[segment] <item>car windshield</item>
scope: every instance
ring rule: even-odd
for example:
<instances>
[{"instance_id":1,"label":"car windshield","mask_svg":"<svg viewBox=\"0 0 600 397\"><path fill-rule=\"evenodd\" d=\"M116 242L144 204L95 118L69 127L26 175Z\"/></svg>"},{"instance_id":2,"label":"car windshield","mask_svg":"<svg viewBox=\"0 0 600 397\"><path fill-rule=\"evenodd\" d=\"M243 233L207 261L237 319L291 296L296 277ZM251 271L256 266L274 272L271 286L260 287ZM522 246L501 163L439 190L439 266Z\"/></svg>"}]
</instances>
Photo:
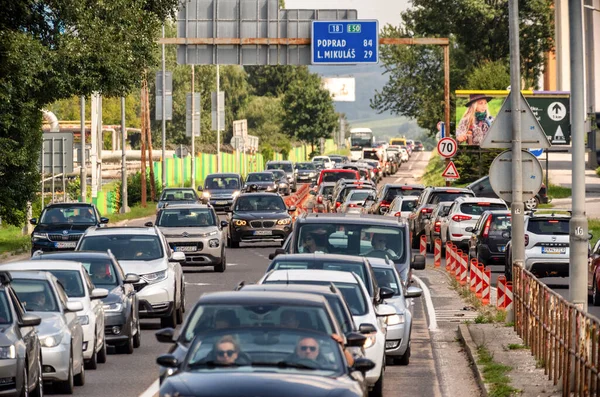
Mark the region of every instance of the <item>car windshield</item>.
<instances>
[{"instance_id":1,"label":"car windshield","mask_svg":"<svg viewBox=\"0 0 600 397\"><path fill-rule=\"evenodd\" d=\"M352 192L359 190L363 190L366 191L370 193L373 191L372 190L371 186L352 185L348 185L341 190L338 196L337 202L338 201L343 202L351 191Z\"/></svg>"},{"instance_id":2,"label":"car windshield","mask_svg":"<svg viewBox=\"0 0 600 397\"><path fill-rule=\"evenodd\" d=\"M373 193L373 191L366 190L362 191L351 191L346 200L347 201L365 201L369 195Z\"/></svg>"},{"instance_id":3,"label":"car windshield","mask_svg":"<svg viewBox=\"0 0 600 397\"><path fill-rule=\"evenodd\" d=\"M460 211L465 214L473 215L477 216L481 215L484 211L493 210L506 210L508 206L498 203L494 203L483 202L479 203L464 203L460 205Z\"/></svg>"},{"instance_id":4,"label":"car windshield","mask_svg":"<svg viewBox=\"0 0 600 397\"><path fill-rule=\"evenodd\" d=\"M314 157L312 161L315 162L328 162L331 160L327 157Z\"/></svg>"},{"instance_id":5,"label":"car windshield","mask_svg":"<svg viewBox=\"0 0 600 397\"><path fill-rule=\"evenodd\" d=\"M343 158L339 157L330 157L330 158L334 163L339 164L343 163Z\"/></svg>"},{"instance_id":6,"label":"car windshield","mask_svg":"<svg viewBox=\"0 0 600 397\"><path fill-rule=\"evenodd\" d=\"M286 173L282 170L273 170L272 172L276 179L281 179L286 177Z\"/></svg>"},{"instance_id":7,"label":"car windshield","mask_svg":"<svg viewBox=\"0 0 600 397\"><path fill-rule=\"evenodd\" d=\"M78 250L83 251L100 251L105 252L109 249L119 261L124 260L130 260L149 261L159 259L163 257L163 250L159 238L154 235L115 234L114 234L112 235L107 235L87 236L83 237Z\"/></svg>"},{"instance_id":8,"label":"car windshield","mask_svg":"<svg viewBox=\"0 0 600 397\"><path fill-rule=\"evenodd\" d=\"M246 182L272 182L274 181L274 177L273 173L269 172L267 173L253 173L249 174Z\"/></svg>"},{"instance_id":9,"label":"car windshield","mask_svg":"<svg viewBox=\"0 0 600 397\"><path fill-rule=\"evenodd\" d=\"M394 291L394 295L400 295L400 285L399 281L396 276L394 271L390 267L389 269L377 267L373 267L373 271L379 287L385 287L390 289Z\"/></svg>"},{"instance_id":10,"label":"car windshield","mask_svg":"<svg viewBox=\"0 0 600 397\"><path fill-rule=\"evenodd\" d=\"M335 186L334 185L331 185L327 186L322 186L320 194L325 196L330 195L332 194Z\"/></svg>"},{"instance_id":11,"label":"car windshield","mask_svg":"<svg viewBox=\"0 0 600 397\"><path fill-rule=\"evenodd\" d=\"M313 163L296 163L296 169L299 170L309 170L313 171L316 170L315 164Z\"/></svg>"},{"instance_id":12,"label":"car windshield","mask_svg":"<svg viewBox=\"0 0 600 397\"><path fill-rule=\"evenodd\" d=\"M325 172L324 171L322 182L336 182L341 179L344 179L357 180L358 178L355 171L329 171Z\"/></svg>"},{"instance_id":13,"label":"car windshield","mask_svg":"<svg viewBox=\"0 0 600 397\"><path fill-rule=\"evenodd\" d=\"M95 259L81 259L79 260L83 265L89 275L91 280L96 287L111 289L119 285L114 265L110 259L106 258L99 258Z\"/></svg>"},{"instance_id":14,"label":"car windshield","mask_svg":"<svg viewBox=\"0 0 600 397\"><path fill-rule=\"evenodd\" d=\"M328 333L336 332L324 307L318 306L303 306L300 301L298 305L280 304L274 302L269 304L219 304L197 305L182 331L185 342L190 342L198 334L223 328L232 329L239 327L260 327L271 326L307 329Z\"/></svg>"},{"instance_id":15,"label":"car windshield","mask_svg":"<svg viewBox=\"0 0 600 397\"><path fill-rule=\"evenodd\" d=\"M69 298L78 297L85 297L85 291L83 286L83 282L81 274L78 270L51 270L47 270L56 277L61 284L65 292Z\"/></svg>"},{"instance_id":16,"label":"car windshield","mask_svg":"<svg viewBox=\"0 0 600 397\"><path fill-rule=\"evenodd\" d=\"M511 230L511 216L509 215L495 215L490 225L490 231L502 231L502 232Z\"/></svg>"},{"instance_id":17,"label":"car windshield","mask_svg":"<svg viewBox=\"0 0 600 397\"><path fill-rule=\"evenodd\" d=\"M282 170L285 172L293 172L293 167L291 163L268 163L266 169L269 170Z\"/></svg>"},{"instance_id":18,"label":"car windshield","mask_svg":"<svg viewBox=\"0 0 600 397\"><path fill-rule=\"evenodd\" d=\"M236 200L235 211L242 212L286 212L286 206L283 200L280 196L272 195L251 195L253 196L242 195Z\"/></svg>"},{"instance_id":19,"label":"car windshield","mask_svg":"<svg viewBox=\"0 0 600 397\"><path fill-rule=\"evenodd\" d=\"M370 294L372 294L371 282L367 278L367 271L364 263L353 263L337 261L317 260L304 260L300 259L282 260L275 259L268 267L268 271L273 270L309 269L341 271L355 273L363 282L369 291Z\"/></svg>"},{"instance_id":20,"label":"car windshield","mask_svg":"<svg viewBox=\"0 0 600 397\"><path fill-rule=\"evenodd\" d=\"M160 200L163 201L194 201L199 200L194 190L190 189L166 189L162 194Z\"/></svg>"},{"instance_id":21,"label":"car windshield","mask_svg":"<svg viewBox=\"0 0 600 397\"><path fill-rule=\"evenodd\" d=\"M321 376L325 377L338 376L344 371L344 363L339 345L328 335L323 333L269 326L263 329L243 328L236 330L220 330L197 336L191 346L185 361L183 371L203 372L238 372L247 373L267 371L282 374L308 373L312 376Z\"/></svg>"},{"instance_id":22,"label":"car windshield","mask_svg":"<svg viewBox=\"0 0 600 397\"><path fill-rule=\"evenodd\" d=\"M205 179L204 187L205 189L214 190L233 190L240 189L240 185L238 177L229 176L231 177L221 176L210 176Z\"/></svg>"},{"instance_id":23,"label":"car windshield","mask_svg":"<svg viewBox=\"0 0 600 397\"><path fill-rule=\"evenodd\" d=\"M11 284L19 299L22 303L25 309L29 312L34 312L38 311L43 312L58 312L59 309L49 281L45 280L21 279L13 279ZM1 297L5 297L3 293Z\"/></svg>"},{"instance_id":24,"label":"car windshield","mask_svg":"<svg viewBox=\"0 0 600 397\"><path fill-rule=\"evenodd\" d=\"M64 207L58 207L46 208L41 215L40 223L45 224L59 224L63 223L78 224L96 224L97 220L93 208L89 206L74 206Z\"/></svg>"},{"instance_id":25,"label":"car windshield","mask_svg":"<svg viewBox=\"0 0 600 397\"><path fill-rule=\"evenodd\" d=\"M216 220L212 210L205 208L168 208L162 210L159 214L156 224L160 227L203 227L216 226Z\"/></svg>"},{"instance_id":26,"label":"car windshield","mask_svg":"<svg viewBox=\"0 0 600 397\"><path fill-rule=\"evenodd\" d=\"M554 219L556 218L540 218L538 219L530 218L528 223L527 230L532 233L542 235L569 235L569 218Z\"/></svg>"},{"instance_id":27,"label":"car windshield","mask_svg":"<svg viewBox=\"0 0 600 397\"><path fill-rule=\"evenodd\" d=\"M453 201L457 198L462 197L473 197L475 194L468 192L462 192L458 191L452 192L445 192L442 191L438 192L432 192L428 203L435 204L444 201Z\"/></svg>"},{"instance_id":28,"label":"car windshield","mask_svg":"<svg viewBox=\"0 0 600 397\"><path fill-rule=\"evenodd\" d=\"M304 224L300 225L297 236L299 236L296 242L297 246L294 252L306 252L305 241L307 235L316 239L317 246L323 247L327 253L333 253L356 256L356 255L388 259L398 262L403 263L408 251L405 245L404 229L402 227L371 225L367 223L350 224L346 223L336 224L334 218L326 224Z\"/></svg>"},{"instance_id":29,"label":"car windshield","mask_svg":"<svg viewBox=\"0 0 600 397\"><path fill-rule=\"evenodd\" d=\"M412 211L416 206L417 200L402 200L401 202L401 206L400 211Z\"/></svg>"}]
</instances>

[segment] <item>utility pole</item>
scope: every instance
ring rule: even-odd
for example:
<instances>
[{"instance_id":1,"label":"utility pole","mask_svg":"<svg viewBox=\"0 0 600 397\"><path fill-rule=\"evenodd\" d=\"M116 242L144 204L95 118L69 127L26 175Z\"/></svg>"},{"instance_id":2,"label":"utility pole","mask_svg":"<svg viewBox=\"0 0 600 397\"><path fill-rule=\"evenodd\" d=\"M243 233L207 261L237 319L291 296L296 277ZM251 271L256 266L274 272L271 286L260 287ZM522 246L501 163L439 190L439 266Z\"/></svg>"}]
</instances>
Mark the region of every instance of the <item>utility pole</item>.
<instances>
[{"instance_id":1,"label":"utility pole","mask_svg":"<svg viewBox=\"0 0 600 397\"><path fill-rule=\"evenodd\" d=\"M127 184L127 178L126 155L126 137L125 104L125 97L121 97L121 139L122 159L121 170L122 174L121 183L122 183L121 190L121 206L120 213L127 213L128 209Z\"/></svg>"},{"instance_id":2,"label":"utility pole","mask_svg":"<svg viewBox=\"0 0 600 397\"><path fill-rule=\"evenodd\" d=\"M81 188L80 201L82 202L86 202L86 197L87 183L86 182L87 172L85 154L86 154L85 135L85 96L81 96L80 101L80 118L81 140L81 145L80 152L81 150L80 177L80 190ZM44 193L42 188L42 202L43 200L43 193Z\"/></svg>"},{"instance_id":3,"label":"utility pole","mask_svg":"<svg viewBox=\"0 0 600 397\"><path fill-rule=\"evenodd\" d=\"M196 189L195 174L195 113L195 65L190 65L192 66L191 87L191 136L191 152L192 156L191 161L191 184L192 188Z\"/></svg>"},{"instance_id":4,"label":"utility pole","mask_svg":"<svg viewBox=\"0 0 600 397\"><path fill-rule=\"evenodd\" d=\"M216 99L217 105L217 114L216 118L217 134L217 172L221 172L220 149L220 128L221 130L220 121L220 112L221 108L220 99L220 72L219 63L216 66L216 77L217 95Z\"/></svg>"},{"instance_id":5,"label":"utility pole","mask_svg":"<svg viewBox=\"0 0 600 397\"><path fill-rule=\"evenodd\" d=\"M167 180L166 173L166 72L165 49L165 45L163 42L162 47L162 112L162 153L161 157L162 179L162 188L165 189ZM163 23L162 30L162 37L165 38L165 27ZM152 163L152 158L149 162Z\"/></svg>"},{"instance_id":6,"label":"utility pole","mask_svg":"<svg viewBox=\"0 0 600 397\"><path fill-rule=\"evenodd\" d=\"M569 233L570 237L569 242L570 250L569 299L579 310L587 311L587 269L588 237L588 225L585 213L585 143L584 120L586 115L584 101L584 66L583 43L583 7L582 0L569 0L569 18L571 86L572 150L572 216L570 222Z\"/></svg>"},{"instance_id":7,"label":"utility pole","mask_svg":"<svg viewBox=\"0 0 600 397\"><path fill-rule=\"evenodd\" d=\"M141 135L141 200L141 206L146 208L147 202L147 195L146 172L146 132L145 134L146 124L147 120L146 113L149 109L146 109L146 101L145 99L146 91L142 86L141 93ZM164 92L164 86L163 89ZM164 102L163 105L164 108Z\"/></svg>"},{"instance_id":8,"label":"utility pole","mask_svg":"<svg viewBox=\"0 0 600 397\"><path fill-rule=\"evenodd\" d=\"M512 191L511 214L512 223L511 234L512 266L519 265L523 266L525 253L524 222L524 208L522 186L523 186L522 175L522 163L521 122L521 113L525 110L520 108L521 83L520 64L519 21L518 4L518 0L509 0L509 28L510 50L511 104L512 114ZM511 310L507 315L507 321L511 321L514 314Z\"/></svg>"}]
</instances>

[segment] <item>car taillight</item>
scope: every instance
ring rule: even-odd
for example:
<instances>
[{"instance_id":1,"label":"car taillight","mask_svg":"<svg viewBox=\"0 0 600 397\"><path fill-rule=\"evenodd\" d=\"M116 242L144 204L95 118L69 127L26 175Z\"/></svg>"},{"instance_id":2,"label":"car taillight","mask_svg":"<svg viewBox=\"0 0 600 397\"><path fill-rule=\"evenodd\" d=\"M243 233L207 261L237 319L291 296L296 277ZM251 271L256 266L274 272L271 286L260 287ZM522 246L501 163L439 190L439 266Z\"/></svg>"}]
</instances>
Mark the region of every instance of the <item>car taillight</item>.
<instances>
[{"instance_id":1,"label":"car taillight","mask_svg":"<svg viewBox=\"0 0 600 397\"><path fill-rule=\"evenodd\" d=\"M341 206L341 202L336 202L335 207L338 208Z\"/></svg>"},{"instance_id":2,"label":"car taillight","mask_svg":"<svg viewBox=\"0 0 600 397\"><path fill-rule=\"evenodd\" d=\"M525 245L526 247L529 243L529 235L527 234L524 235L525 241Z\"/></svg>"},{"instance_id":3,"label":"car taillight","mask_svg":"<svg viewBox=\"0 0 600 397\"><path fill-rule=\"evenodd\" d=\"M434 224L434 231L439 233L441 230L441 223L440 221L436 221Z\"/></svg>"},{"instance_id":4,"label":"car taillight","mask_svg":"<svg viewBox=\"0 0 600 397\"><path fill-rule=\"evenodd\" d=\"M394 215L394 217L401 217L401 212L396 212Z\"/></svg>"},{"instance_id":5,"label":"car taillight","mask_svg":"<svg viewBox=\"0 0 600 397\"><path fill-rule=\"evenodd\" d=\"M453 221L458 222L459 222L472 219L472 217L471 216L463 215L454 215L452 218Z\"/></svg>"},{"instance_id":6,"label":"car taillight","mask_svg":"<svg viewBox=\"0 0 600 397\"><path fill-rule=\"evenodd\" d=\"M388 208L391 203L386 201L382 201L380 205L381 206L388 206Z\"/></svg>"},{"instance_id":7,"label":"car taillight","mask_svg":"<svg viewBox=\"0 0 600 397\"><path fill-rule=\"evenodd\" d=\"M491 215L487 220L484 226L483 235L484 238L487 238L489 234L490 227L492 218L491 219Z\"/></svg>"},{"instance_id":8,"label":"car taillight","mask_svg":"<svg viewBox=\"0 0 600 397\"><path fill-rule=\"evenodd\" d=\"M434 212L433 211L433 208L423 208L421 211L421 213L425 214L430 213Z\"/></svg>"},{"instance_id":9,"label":"car taillight","mask_svg":"<svg viewBox=\"0 0 600 397\"><path fill-rule=\"evenodd\" d=\"M359 207L357 206L359 205L355 204L352 203L348 205L348 207L353 208Z\"/></svg>"},{"instance_id":10,"label":"car taillight","mask_svg":"<svg viewBox=\"0 0 600 397\"><path fill-rule=\"evenodd\" d=\"M320 194L317 198L317 203L321 203L322 205L323 201L323 198Z\"/></svg>"}]
</instances>

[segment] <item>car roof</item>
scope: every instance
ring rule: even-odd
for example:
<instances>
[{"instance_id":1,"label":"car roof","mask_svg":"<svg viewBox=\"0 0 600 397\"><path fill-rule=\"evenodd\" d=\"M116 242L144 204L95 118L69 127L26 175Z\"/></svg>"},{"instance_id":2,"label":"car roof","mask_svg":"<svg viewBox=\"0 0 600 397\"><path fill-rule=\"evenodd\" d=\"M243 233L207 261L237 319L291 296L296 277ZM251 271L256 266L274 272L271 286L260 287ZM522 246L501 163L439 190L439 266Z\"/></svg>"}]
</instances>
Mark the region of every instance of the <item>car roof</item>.
<instances>
[{"instance_id":1,"label":"car roof","mask_svg":"<svg viewBox=\"0 0 600 397\"><path fill-rule=\"evenodd\" d=\"M506 204L504 200L498 198L482 197L460 197L455 200L455 201L459 203L477 203L481 202L485 203L489 203Z\"/></svg>"},{"instance_id":2,"label":"car roof","mask_svg":"<svg viewBox=\"0 0 600 397\"><path fill-rule=\"evenodd\" d=\"M283 281L287 280L292 281L302 280L324 282L340 282L354 284L359 284L359 281L354 273L350 272L326 270L302 269L290 269L288 270L272 270L266 279L270 281Z\"/></svg>"},{"instance_id":3,"label":"car roof","mask_svg":"<svg viewBox=\"0 0 600 397\"><path fill-rule=\"evenodd\" d=\"M236 291L223 291L207 293L201 296L198 301L197 304L281 304L322 306L325 298L312 294L294 293L275 295L269 292L257 291L244 291L243 289Z\"/></svg>"},{"instance_id":4,"label":"car roof","mask_svg":"<svg viewBox=\"0 0 600 397\"><path fill-rule=\"evenodd\" d=\"M433 191L449 191L466 192L473 193L471 189L467 188L447 187L431 187L429 188Z\"/></svg>"},{"instance_id":5,"label":"car roof","mask_svg":"<svg viewBox=\"0 0 600 397\"><path fill-rule=\"evenodd\" d=\"M48 208L61 207L71 207L75 206L80 207L94 207L94 205L90 203L76 202L72 202L70 203L58 203L48 204L44 209Z\"/></svg>"},{"instance_id":6,"label":"car roof","mask_svg":"<svg viewBox=\"0 0 600 397\"><path fill-rule=\"evenodd\" d=\"M34 256L29 260L34 260L38 261L43 260L58 260L66 258L74 257L87 258L101 258L106 259L112 257L105 251L66 251L62 252L44 252L40 254Z\"/></svg>"},{"instance_id":7,"label":"car roof","mask_svg":"<svg viewBox=\"0 0 600 397\"><path fill-rule=\"evenodd\" d=\"M257 174L272 174L272 171L274 170L269 170L265 171L253 172L248 173L248 175Z\"/></svg>"},{"instance_id":8,"label":"car roof","mask_svg":"<svg viewBox=\"0 0 600 397\"><path fill-rule=\"evenodd\" d=\"M206 175L206 178L211 177L219 176L234 177L240 177L240 174L232 173L214 173Z\"/></svg>"},{"instance_id":9,"label":"car roof","mask_svg":"<svg viewBox=\"0 0 600 397\"><path fill-rule=\"evenodd\" d=\"M292 161L288 160L270 160L266 162L268 163L266 164L281 163L292 163Z\"/></svg>"},{"instance_id":10,"label":"car roof","mask_svg":"<svg viewBox=\"0 0 600 397\"><path fill-rule=\"evenodd\" d=\"M120 235L157 235L157 232L154 227L146 227L124 226L119 226L117 227L105 227L91 228L86 231L86 236L95 235L117 234Z\"/></svg>"},{"instance_id":11,"label":"car roof","mask_svg":"<svg viewBox=\"0 0 600 397\"><path fill-rule=\"evenodd\" d=\"M51 274L45 271L29 271L23 270L21 271L17 270L11 270L10 272L12 279L22 279L45 280L51 280L52 276Z\"/></svg>"},{"instance_id":12,"label":"car roof","mask_svg":"<svg viewBox=\"0 0 600 397\"><path fill-rule=\"evenodd\" d=\"M372 266L373 267L376 265L380 267L384 266L387 267L393 266L393 261L391 264L390 261L386 259L373 257L369 257L368 260L369 262Z\"/></svg>"},{"instance_id":13,"label":"car roof","mask_svg":"<svg viewBox=\"0 0 600 397\"><path fill-rule=\"evenodd\" d=\"M489 213L493 215L510 215L511 213L511 211L509 210L489 210L484 212L485 213Z\"/></svg>"},{"instance_id":14,"label":"car roof","mask_svg":"<svg viewBox=\"0 0 600 397\"><path fill-rule=\"evenodd\" d=\"M277 255L274 260L290 261L295 260L307 260L322 261L324 260L334 262L361 263L364 263L365 257L352 256L339 254L308 253L299 253L297 254L285 254Z\"/></svg>"},{"instance_id":15,"label":"car roof","mask_svg":"<svg viewBox=\"0 0 600 397\"><path fill-rule=\"evenodd\" d=\"M180 190L190 190L195 191L195 189L190 187L171 187L163 189L163 191Z\"/></svg>"},{"instance_id":16,"label":"car roof","mask_svg":"<svg viewBox=\"0 0 600 397\"><path fill-rule=\"evenodd\" d=\"M384 187L404 188L420 189L424 189L425 188L423 185L417 184L400 184L392 183L388 183L383 185L385 186Z\"/></svg>"},{"instance_id":17,"label":"car roof","mask_svg":"<svg viewBox=\"0 0 600 397\"><path fill-rule=\"evenodd\" d=\"M324 296L329 295L343 296L339 290L334 285L333 287L325 285L297 284L251 284L242 286L242 291L276 291L296 293L296 292L301 293L320 294Z\"/></svg>"},{"instance_id":18,"label":"car roof","mask_svg":"<svg viewBox=\"0 0 600 397\"><path fill-rule=\"evenodd\" d=\"M184 204L186 203L182 203L180 204L169 204L168 207L164 207L159 210L172 209L202 209L208 209L213 207L206 204L196 203L190 203Z\"/></svg>"},{"instance_id":19,"label":"car roof","mask_svg":"<svg viewBox=\"0 0 600 397\"><path fill-rule=\"evenodd\" d=\"M83 266L81 262L62 260L45 260L28 260L13 262L2 264L2 269L10 271L19 270L75 270L80 271Z\"/></svg>"},{"instance_id":20,"label":"car roof","mask_svg":"<svg viewBox=\"0 0 600 397\"><path fill-rule=\"evenodd\" d=\"M238 198L243 196L244 197L263 196L268 196L281 197L278 193L270 192L251 192L247 193L243 193L243 195L238 196Z\"/></svg>"},{"instance_id":21,"label":"car roof","mask_svg":"<svg viewBox=\"0 0 600 397\"><path fill-rule=\"evenodd\" d=\"M391 217L384 217L380 215L362 214L331 213L322 214L317 213L306 213L296 220L297 222L304 223L329 223L333 221L340 223L354 224L358 222L365 223L366 220L371 225L377 225L396 226L405 224L405 223Z\"/></svg>"}]
</instances>

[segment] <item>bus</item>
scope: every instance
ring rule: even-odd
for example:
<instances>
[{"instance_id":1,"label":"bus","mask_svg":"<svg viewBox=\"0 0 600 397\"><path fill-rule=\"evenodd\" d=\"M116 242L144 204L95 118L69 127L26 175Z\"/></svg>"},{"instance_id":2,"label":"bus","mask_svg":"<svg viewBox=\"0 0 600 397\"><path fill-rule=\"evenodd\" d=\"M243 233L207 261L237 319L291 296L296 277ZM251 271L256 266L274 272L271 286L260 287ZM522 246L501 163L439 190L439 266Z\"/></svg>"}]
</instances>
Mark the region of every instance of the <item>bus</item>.
<instances>
[{"instance_id":1,"label":"bus","mask_svg":"<svg viewBox=\"0 0 600 397\"><path fill-rule=\"evenodd\" d=\"M350 143L351 159L355 161L362 158L363 148L372 148L374 141L373 131L369 128L352 128L350 131Z\"/></svg>"},{"instance_id":2,"label":"bus","mask_svg":"<svg viewBox=\"0 0 600 397\"><path fill-rule=\"evenodd\" d=\"M390 145L399 145L406 146L407 142L407 140L406 138L402 138L396 137L390 139Z\"/></svg>"}]
</instances>

